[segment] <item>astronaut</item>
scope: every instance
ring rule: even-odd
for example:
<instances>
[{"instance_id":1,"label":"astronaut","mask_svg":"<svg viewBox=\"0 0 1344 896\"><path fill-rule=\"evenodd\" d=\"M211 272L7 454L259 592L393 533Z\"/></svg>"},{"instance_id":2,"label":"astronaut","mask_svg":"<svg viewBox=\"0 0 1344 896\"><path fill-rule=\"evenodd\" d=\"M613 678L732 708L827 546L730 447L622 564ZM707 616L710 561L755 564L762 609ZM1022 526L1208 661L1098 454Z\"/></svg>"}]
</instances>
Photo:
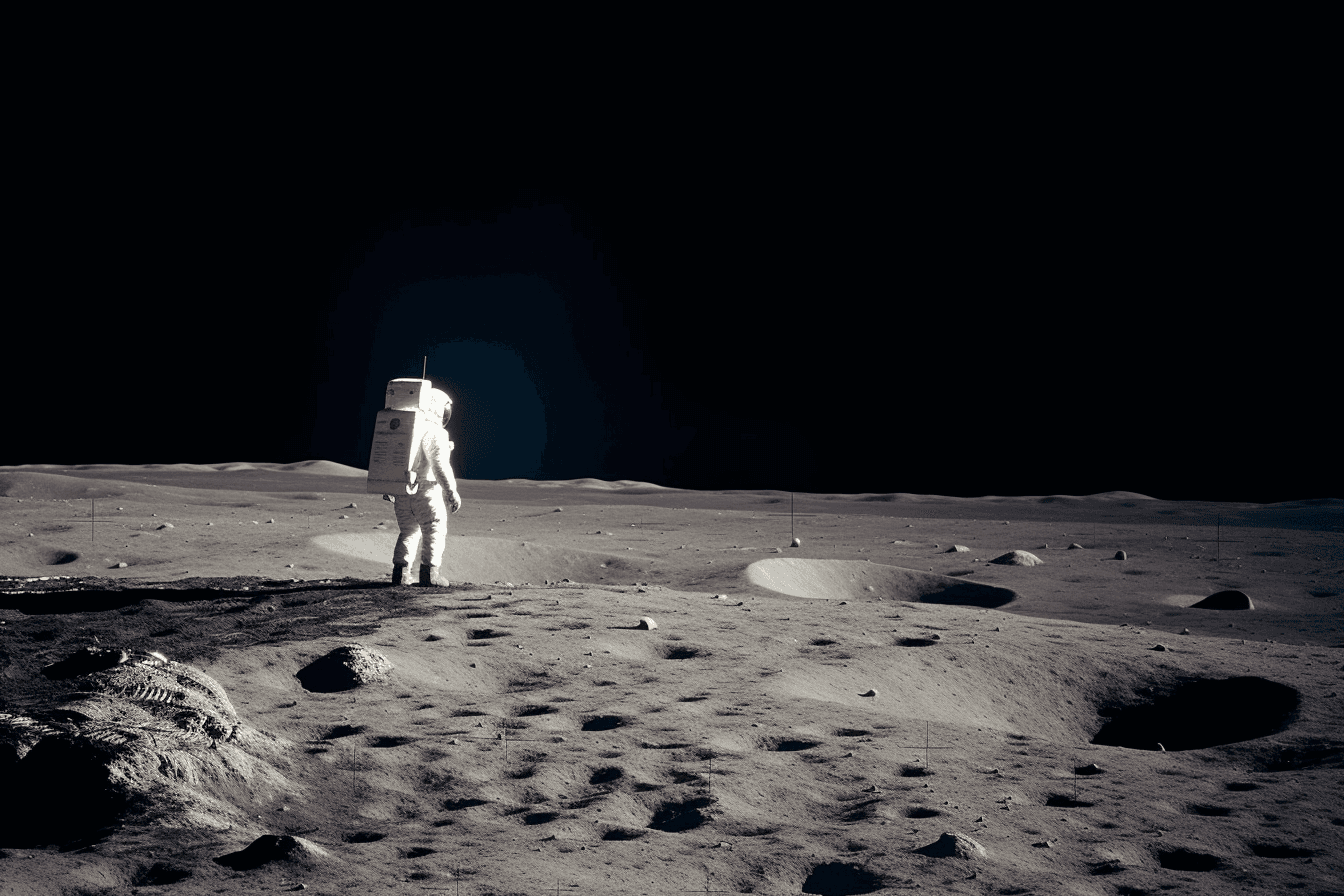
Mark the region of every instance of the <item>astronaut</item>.
<instances>
[{"instance_id":1,"label":"astronaut","mask_svg":"<svg viewBox=\"0 0 1344 896\"><path fill-rule=\"evenodd\" d=\"M432 389L429 417L437 422L441 414L442 424L434 423L426 427L411 469L413 494L398 494L393 502L400 532L394 551L392 585L402 585L405 568L418 556L420 561L418 584L448 586L449 582L440 578L439 573L446 541L448 509L445 505L445 493L453 514L461 509L462 503L449 460L452 447L446 427L452 412L452 401L444 391Z\"/></svg>"}]
</instances>

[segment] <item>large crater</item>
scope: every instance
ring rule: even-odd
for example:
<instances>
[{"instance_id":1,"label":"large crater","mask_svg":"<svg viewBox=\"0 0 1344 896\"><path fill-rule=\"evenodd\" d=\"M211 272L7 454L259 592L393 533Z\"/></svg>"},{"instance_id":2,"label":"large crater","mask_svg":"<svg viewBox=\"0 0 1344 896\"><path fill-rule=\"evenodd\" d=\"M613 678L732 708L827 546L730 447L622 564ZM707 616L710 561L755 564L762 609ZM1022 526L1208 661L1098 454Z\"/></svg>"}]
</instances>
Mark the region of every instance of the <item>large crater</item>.
<instances>
[{"instance_id":1,"label":"large crater","mask_svg":"<svg viewBox=\"0 0 1344 896\"><path fill-rule=\"evenodd\" d=\"M1300 696L1294 688L1262 678L1245 676L1226 679L1201 679L1185 682L1166 693L1157 695L1136 704L1102 709L1102 715L1111 717L1093 739L1094 744L1149 750L1181 751L1206 748L1263 737L1285 730L1298 706Z\"/></svg>"},{"instance_id":2,"label":"large crater","mask_svg":"<svg viewBox=\"0 0 1344 896\"><path fill-rule=\"evenodd\" d=\"M903 601L994 608L1003 606L1016 599L1017 593L1009 589L975 583L952 577L863 561L775 558L754 562L746 569L746 576L752 584L775 592L799 597L853 599L878 597Z\"/></svg>"}]
</instances>

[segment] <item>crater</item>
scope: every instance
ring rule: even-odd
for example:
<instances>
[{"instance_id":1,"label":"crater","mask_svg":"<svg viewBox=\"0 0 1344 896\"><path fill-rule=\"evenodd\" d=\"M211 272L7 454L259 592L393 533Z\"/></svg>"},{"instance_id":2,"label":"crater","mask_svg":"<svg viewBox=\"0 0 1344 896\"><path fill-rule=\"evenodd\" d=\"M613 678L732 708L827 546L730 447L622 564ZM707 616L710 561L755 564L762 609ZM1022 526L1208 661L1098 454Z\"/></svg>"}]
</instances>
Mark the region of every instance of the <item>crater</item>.
<instances>
[{"instance_id":1,"label":"crater","mask_svg":"<svg viewBox=\"0 0 1344 896\"><path fill-rule=\"evenodd\" d=\"M613 715L603 715L594 717L583 722L581 726L581 730L586 731L602 731L611 730L622 727L626 724L626 720L622 717Z\"/></svg>"},{"instance_id":2,"label":"crater","mask_svg":"<svg viewBox=\"0 0 1344 896\"><path fill-rule=\"evenodd\" d=\"M1157 695L1150 701L1135 705L1100 709L1100 714L1111 717L1091 741L1095 744L1158 751L1162 747L1171 752L1206 748L1264 737L1284 730L1298 707L1299 695L1293 688L1257 677L1238 677L1226 679L1198 679L1180 684L1165 695Z\"/></svg>"},{"instance_id":3,"label":"crater","mask_svg":"<svg viewBox=\"0 0 1344 896\"><path fill-rule=\"evenodd\" d=\"M1171 870L1191 872L1206 872L1215 870L1222 865L1222 859L1217 856L1193 851L1183 848L1159 851L1157 857L1162 867Z\"/></svg>"},{"instance_id":4,"label":"crater","mask_svg":"<svg viewBox=\"0 0 1344 896\"><path fill-rule=\"evenodd\" d=\"M626 841L638 839L646 835L647 831L620 828L616 828L608 831L603 834L601 839L605 841Z\"/></svg>"},{"instance_id":5,"label":"crater","mask_svg":"<svg viewBox=\"0 0 1344 896\"><path fill-rule=\"evenodd\" d=\"M379 832L365 831L348 833L342 836L342 840L347 843L367 843L380 841L387 835Z\"/></svg>"},{"instance_id":6,"label":"crater","mask_svg":"<svg viewBox=\"0 0 1344 896\"><path fill-rule=\"evenodd\" d=\"M468 632L468 640L483 640L501 638L509 635L508 631L485 628L486 629L473 629Z\"/></svg>"},{"instance_id":7,"label":"crater","mask_svg":"<svg viewBox=\"0 0 1344 896\"><path fill-rule=\"evenodd\" d=\"M435 849L427 847L414 847L407 849L404 853L404 857L410 859L423 857L436 853Z\"/></svg>"},{"instance_id":8,"label":"crater","mask_svg":"<svg viewBox=\"0 0 1344 896\"><path fill-rule=\"evenodd\" d=\"M923 647L932 646L940 642L931 639L917 638L907 638L897 639L896 646L909 647Z\"/></svg>"},{"instance_id":9,"label":"crater","mask_svg":"<svg viewBox=\"0 0 1344 896\"><path fill-rule=\"evenodd\" d=\"M1228 807L1212 805L1198 804L1190 804L1187 808L1187 813L1207 817L1226 817L1232 815L1232 809Z\"/></svg>"},{"instance_id":10,"label":"crater","mask_svg":"<svg viewBox=\"0 0 1344 896\"><path fill-rule=\"evenodd\" d=\"M1260 785L1255 783L1247 782L1230 782L1226 784L1226 790L1237 792L1245 792L1260 789Z\"/></svg>"},{"instance_id":11,"label":"crater","mask_svg":"<svg viewBox=\"0 0 1344 896\"><path fill-rule=\"evenodd\" d=\"M617 767L605 767L594 771L589 778L589 783L595 785L610 783L619 779L624 776L624 771Z\"/></svg>"},{"instance_id":12,"label":"crater","mask_svg":"<svg viewBox=\"0 0 1344 896\"><path fill-rule=\"evenodd\" d=\"M448 800L443 803L442 808L447 811L459 811L477 806L486 805L488 801L481 799L471 798Z\"/></svg>"},{"instance_id":13,"label":"crater","mask_svg":"<svg viewBox=\"0 0 1344 896\"><path fill-rule=\"evenodd\" d=\"M697 828L707 823L710 819L704 810L711 804L708 797L701 797L682 801L670 801L663 804L656 810L649 825L650 828L666 832L681 832Z\"/></svg>"},{"instance_id":14,"label":"crater","mask_svg":"<svg viewBox=\"0 0 1344 896\"><path fill-rule=\"evenodd\" d=\"M871 731L863 729L858 729L843 728L835 730L835 736L842 737L858 737L871 735Z\"/></svg>"},{"instance_id":15,"label":"crater","mask_svg":"<svg viewBox=\"0 0 1344 896\"><path fill-rule=\"evenodd\" d=\"M79 553L61 550L50 550L42 553L41 562L45 565L65 565L76 561L80 559Z\"/></svg>"},{"instance_id":16,"label":"crater","mask_svg":"<svg viewBox=\"0 0 1344 896\"><path fill-rule=\"evenodd\" d=\"M755 586L791 596L822 599L867 599L878 597L903 601L993 608L1005 605L1016 599L1017 593L1011 590L962 580L948 576L863 561L773 558L754 562L744 571L748 581Z\"/></svg>"},{"instance_id":17,"label":"crater","mask_svg":"<svg viewBox=\"0 0 1344 896\"><path fill-rule=\"evenodd\" d=\"M669 644L661 647L659 651L663 658L674 660L689 659L699 657L705 652L700 649L692 646L674 644Z\"/></svg>"},{"instance_id":18,"label":"crater","mask_svg":"<svg viewBox=\"0 0 1344 896\"><path fill-rule=\"evenodd\" d=\"M525 815L522 820L525 825L536 825L549 823L561 817L559 813L553 812L538 812Z\"/></svg>"},{"instance_id":19,"label":"crater","mask_svg":"<svg viewBox=\"0 0 1344 896\"><path fill-rule=\"evenodd\" d=\"M884 881L880 876L856 864L829 862L814 867L802 885L801 893L819 896L862 896L862 894L877 893L884 889Z\"/></svg>"},{"instance_id":20,"label":"crater","mask_svg":"<svg viewBox=\"0 0 1344 896\"><path fill-rule=\"evenodd\" d=\"M820 745L816 742L808 740L786 739L774 741L770 748L774 751L779 752L791 752L809 750Z\"/></svg>"},{"instance_id":21,"label":"crater","mask_svg":"<svg viewBox=\"0 0 1344 896\"><path fill-rule=\"evenodd\" d=\"M1068 795L1062 794L1054 794L1047 799L1046 805L1051 807L1066 808L1080 808L1093 807L1095 803L1088 801L1078 800Z\"/></svg>"},{"instance_id":22,"label":"crater","mask_svg":"<svg viewBox=\"0 0 1344 896\"><path fill-rule=\"evenodd\" d=\"M403 736L393 736L385 735L372 738L369 742L369 746L375 748L391 748L403 746L415 742L415 738Z\"/></svg>"},{"instance_id":23,"label":"crater","mask_svg":"<svg viewBox=\"0 0 1344 896\"><path fill-rule=\"evenodd\" d=\"M904 812L906 818L931 818L941 816L943 813L939 810L927 807L911 807Z\"/></svg>"},{"instance_id":24,"label":"crater","mask_svg":"<svg viewBox=\"0 0 1344 896\"><path fill-rule=\"evenodd\" d=\"M323 737L324 740L331 740L356 735L365 731L365 726L359 725L343 725L333 726Z\"/></svg>"},{"instance_id":25,"label":"crater","mask_svg":"<svg viewBox=\"0 0 1344 896\"><path fill-rule=\"evenodd\" d=\"M518 708L514 714L517 717L526 717L537 716L555 713L557 711L554 707L545 705L529 705Z\"/></svg>"},{"instance_id":26,"label":"crater","mask_svg":"<svg viewBox=\"0 0 1344 896\"><path fill-rule=\"evenodd\" d=\"M1255 855L1262 858L1304 858L1311 857L1316 854L1315 850L1279 844L1265 843L1253 843L1249 846Z\"/></svg>"}]
</instances>

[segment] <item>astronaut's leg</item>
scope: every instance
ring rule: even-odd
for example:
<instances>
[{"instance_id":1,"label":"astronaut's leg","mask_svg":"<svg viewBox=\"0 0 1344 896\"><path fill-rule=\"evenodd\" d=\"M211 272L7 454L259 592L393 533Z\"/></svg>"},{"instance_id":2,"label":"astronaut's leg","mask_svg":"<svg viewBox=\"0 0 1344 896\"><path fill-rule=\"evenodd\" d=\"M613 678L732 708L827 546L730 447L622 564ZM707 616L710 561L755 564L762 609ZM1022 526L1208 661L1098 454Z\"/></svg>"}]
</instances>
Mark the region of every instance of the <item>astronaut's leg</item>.
<instances>
[{"instance_id":1,"label":"astronaut's leg","mask_svg":"<svg viewBox=\"0 0 1344 896\"><path fill-rule=\"evenodd\" d=\"M436 483L432 488L422 488L418 495L413 496L415 515L420 524L423 535L421 554L420 581L422 585L449 585L439 575L446 541L448 512L445 503L444 489Z\"/></svg>"},{"instance_id":2,"label":"astronaut's leg","mask_svg":"<svg viewBox=\"0 0 1344 896\"><path fill-rule=\"evenodd\" d=\"M393 505L399 528L399 534L394 551L394 583L398 585L399 571L412 564L420 554L422 536L420 524L417 520L411 505L414 496L404 496Z\"/></svg>"}]
</instances>

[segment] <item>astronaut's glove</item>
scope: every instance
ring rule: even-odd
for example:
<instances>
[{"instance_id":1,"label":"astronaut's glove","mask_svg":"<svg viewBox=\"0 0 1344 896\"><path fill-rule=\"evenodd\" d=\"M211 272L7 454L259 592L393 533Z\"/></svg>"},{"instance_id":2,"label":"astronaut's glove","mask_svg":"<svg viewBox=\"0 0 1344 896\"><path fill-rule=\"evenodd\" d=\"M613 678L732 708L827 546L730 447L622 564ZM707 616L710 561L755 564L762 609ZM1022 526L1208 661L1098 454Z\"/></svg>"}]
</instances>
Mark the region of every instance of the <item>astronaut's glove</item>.
<instances>
[{"instance_id":1,"label":"astronaut's glove","mask_svg":"<svg viewBox=\"0 0 1344 896\"><path fill-rule=\"evenodd\" d=\"M395 504L395 497L387 494L383 494L382 497L383 500Z\"/></svg>"},{"instance_id":2,"label":"astronaut's glove","mask_svg":"<svg viewBox=\"0 0 1344 896\"><path fill-rule=\"evenodd\" d=\"M454 490L449 494L449 500L450 512L454 514L460 510L463 502L458 492Z\"/></svg>"}]
</instances>

